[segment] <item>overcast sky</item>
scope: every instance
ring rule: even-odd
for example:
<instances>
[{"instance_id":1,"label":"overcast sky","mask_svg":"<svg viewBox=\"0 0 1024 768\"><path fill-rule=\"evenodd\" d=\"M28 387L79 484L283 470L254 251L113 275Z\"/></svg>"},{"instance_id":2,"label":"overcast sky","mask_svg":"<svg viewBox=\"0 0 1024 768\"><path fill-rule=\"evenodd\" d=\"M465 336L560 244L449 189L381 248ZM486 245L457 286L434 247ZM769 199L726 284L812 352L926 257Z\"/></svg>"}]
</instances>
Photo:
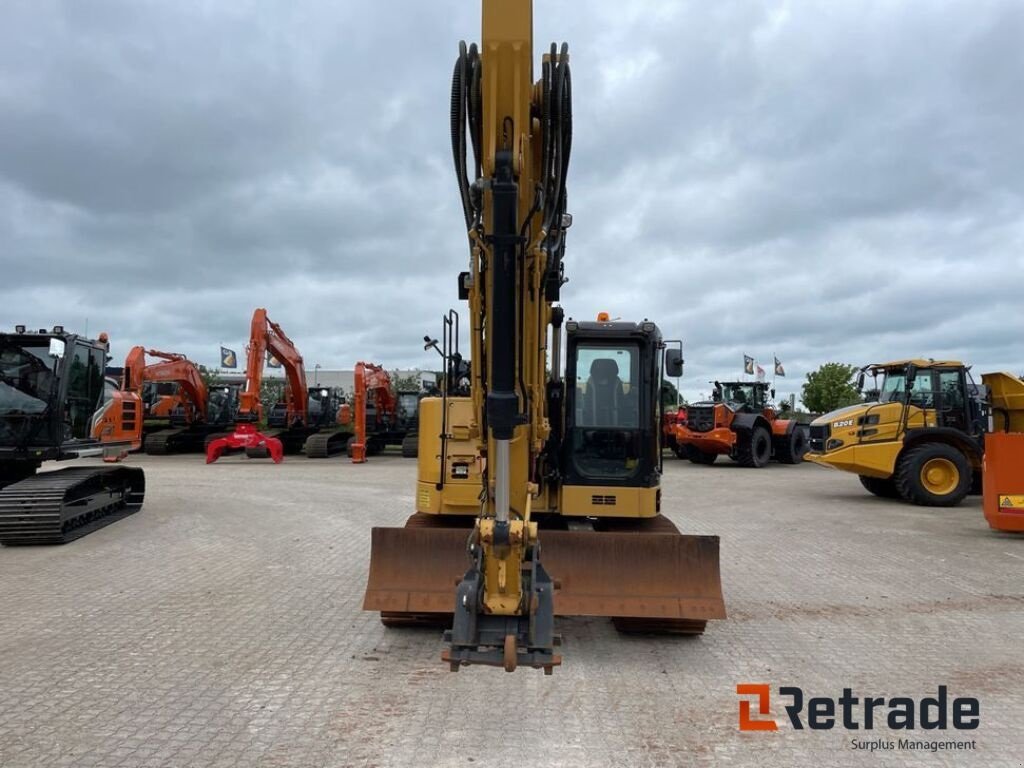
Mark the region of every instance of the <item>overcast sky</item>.
<instances>
[{"instance_id":1,"label":"overcast sky","mask_svg":"<svg viewBox=\"0 0 1024 768\"><path fill-rule=\"evenodd\" d=\"M756 356L769 371L773 353L787 366L778 394L796 391L806 372L827 361L858 363L903 356L957 356L984 369L1024 370L1024 6L1019 0L920 2L561 2L535 1L537 44L566 40L572 53L575 126L569 197L573 217L562 300L568 315L656 319L666 336L686 339L684 393L703 393L709 379L740 374L743 353ZM295 341L310 367L349 368L360 358L399 368L436 365L419 341L457 301L456 278L468 255L450 156L447 119L451 67L459 39L479 39L478 1L395 1L4 0L0 14L0 323L110 331L118 358L137 342L216 364L219 343L243 350L253 307L264 305Z\"/></svg>"}]
</instances>

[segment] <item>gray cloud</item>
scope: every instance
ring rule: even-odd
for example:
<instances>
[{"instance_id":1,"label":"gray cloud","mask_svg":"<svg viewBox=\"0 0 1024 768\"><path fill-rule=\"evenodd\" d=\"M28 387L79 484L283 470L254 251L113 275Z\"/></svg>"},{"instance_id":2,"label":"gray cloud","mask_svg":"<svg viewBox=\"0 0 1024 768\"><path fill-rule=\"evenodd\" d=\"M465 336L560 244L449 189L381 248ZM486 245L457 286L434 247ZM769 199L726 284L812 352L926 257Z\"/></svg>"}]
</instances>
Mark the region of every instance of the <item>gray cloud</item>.
<instances>
[{"instance_id":1,"label":"gray cloud","mask_svg":"<svg viewBox=\"0 0 1024 768\"><path fill-rule=\"evenodd\" d=\"M912 355L958 356L986 369L1024 370L1019 335L1024 313L1019 297L1024 260L1023 5L1009 1L850 4L819 2L591 3L581 7L536 1L537 42L568 39L573 53L576 126L569 198L574 215L563 304L577 318L607 310L618 316L655 318L668 336L686 339L686 394L703 392L709 379L737 374L744 353L769 363L776 353L790 372L779 393L795 392L805 372L826 361L861 362ZM345 368L361 357L400 367L434 364L418 342L455 300L455 277L467 258L447 144L448 78L457 40L478 38L479 10L475 3L341 4L315 0L290 4L12 1L0 9L0 324L65 325L110 330L119 356L134 342L183 352L215 364L217 344L243 345L252 307L266 306L312 363Z\"/></svg>"}]
</instances>

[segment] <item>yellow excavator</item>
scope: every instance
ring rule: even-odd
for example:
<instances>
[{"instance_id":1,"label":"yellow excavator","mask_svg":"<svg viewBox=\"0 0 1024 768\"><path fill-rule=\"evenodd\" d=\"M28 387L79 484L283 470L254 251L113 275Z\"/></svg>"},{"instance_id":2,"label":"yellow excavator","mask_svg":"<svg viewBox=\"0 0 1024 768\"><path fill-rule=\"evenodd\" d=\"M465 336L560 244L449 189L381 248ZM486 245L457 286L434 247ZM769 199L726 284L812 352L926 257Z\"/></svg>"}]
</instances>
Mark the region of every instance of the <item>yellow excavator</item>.
<instances>
[{"instance_id":1,"label":"yellow excavator","mask_svg":"<svg viewBox=\"0 0 1024 768\"><path fill-rule=\"evenodd\" d=\"M549 675L560 662L555 615L609 616L622 631L701 634L708 620L726 618L719 573L719 537L682 535L661 512L661 386L663 377L681 374L681 351L667 347L655 322L612 322L604 312L594 322L565 319L560 305L566 232L572 221L567 211L566 182L572 138L571 81L567 46L552 46L543 58L539 81L534 79L531 0L483 0L482 45L461 44L452 81L451 134L455 168L471 253L468 268L458 276L459 298L468 302L471 350L467 367L457 347L458 316L452 311L446 319L444 354L450 383L468 373L469 387L445 385L440 396L421 401L416 511L403 528L374 528L364 610L380 611L385 626L449 625L443 657L453 671L470 664L542 669Z\"/></svg>"}]
</instances>

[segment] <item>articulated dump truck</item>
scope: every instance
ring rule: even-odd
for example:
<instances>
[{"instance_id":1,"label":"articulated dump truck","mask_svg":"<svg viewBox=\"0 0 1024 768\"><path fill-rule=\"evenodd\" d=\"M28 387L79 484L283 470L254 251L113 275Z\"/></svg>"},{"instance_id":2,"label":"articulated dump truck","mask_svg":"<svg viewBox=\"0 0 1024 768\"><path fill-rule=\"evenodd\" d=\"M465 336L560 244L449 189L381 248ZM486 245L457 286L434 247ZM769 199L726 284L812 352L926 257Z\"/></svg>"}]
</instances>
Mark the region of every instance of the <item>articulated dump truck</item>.
<instances>
[{"instance_id":1,"label":"articulated dump truck","mask_svg":"<svg viewBox=\"0 0 1024 768\"><path fill-rule=\"evenodd\" d=\"M874 380L866 402L831 412L815 420L810 427L810 450L805 459L858 475L864 487L873 494L927 506L947 507L958 505L969 492L981 492L984 458L996 435L1021 431L1024 418L1024 382L1008 373L983 373L981 386L975 383L967 366L960 362L917 359L867 365L858 375L858 386L863 391L868 375Z\"/></svg>"},{"instance_id":2,"label":"articulated dump truck","mask_svg":"<svg viewBox=\"0 0 1024 768\"><path fill-rule=\"evenodd\" d=\"M468 395L449 391L420 402L416 511L404 528L374 528L365 610L380 611L385 625L427 624L448 627L444 657L453 671L470 664L539 668L550 674L560 661L555 615L609 616L620 630L700 634L708 620L724 618L717 537L684 535L661 512L661 386L663 377L681 374L681 353L667 348L654 321L612 322L604 312L594 321L565 320L560 301L567 228L566 182L571 144L571 84L568 47L552 45L543 58L540 80L534 80L531 0L483 0L483 45L461 45L452 84L451 129L456 173L470 245L470 268L458 276L459 298L469 302L471 381ZM463 358L446 325L445 358L449 373Z\"/></svg>"}]
</instances>

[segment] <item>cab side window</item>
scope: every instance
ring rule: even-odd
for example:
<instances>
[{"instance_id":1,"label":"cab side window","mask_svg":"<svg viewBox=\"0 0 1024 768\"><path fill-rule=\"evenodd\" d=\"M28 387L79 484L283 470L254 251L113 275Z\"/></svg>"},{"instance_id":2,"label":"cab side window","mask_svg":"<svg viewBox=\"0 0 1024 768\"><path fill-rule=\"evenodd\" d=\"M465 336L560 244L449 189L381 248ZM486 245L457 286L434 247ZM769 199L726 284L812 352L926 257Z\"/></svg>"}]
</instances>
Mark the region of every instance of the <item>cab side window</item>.
<instances>
[{"instance_id":1,"label":"cab side window","mask_svg":"<svg viewBox=\"0 0 1024 768\"><path fill-rule=\"evenodd\" d=\"M934 408L935 400L933 386L933 381L931 373L921 371L914 380L910 394L910 404L918 407L927 409Z\"/></svg>"},{"instance_id":2,"label":"cab side window","mask_svg":"<svg viewBox=\"0 0 1024 768\"><path fill-rule=\"evenodd\" d=\"M82 439L88 437L90 421L103 394L105 361L103 352L81 345L75 345L68 371L67 405L66 420L73 438Z\"/></svg>"}]
</instances>

